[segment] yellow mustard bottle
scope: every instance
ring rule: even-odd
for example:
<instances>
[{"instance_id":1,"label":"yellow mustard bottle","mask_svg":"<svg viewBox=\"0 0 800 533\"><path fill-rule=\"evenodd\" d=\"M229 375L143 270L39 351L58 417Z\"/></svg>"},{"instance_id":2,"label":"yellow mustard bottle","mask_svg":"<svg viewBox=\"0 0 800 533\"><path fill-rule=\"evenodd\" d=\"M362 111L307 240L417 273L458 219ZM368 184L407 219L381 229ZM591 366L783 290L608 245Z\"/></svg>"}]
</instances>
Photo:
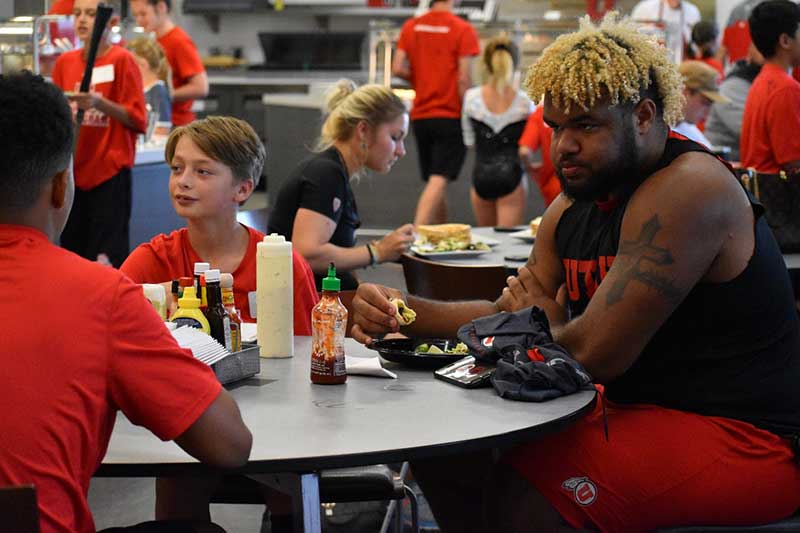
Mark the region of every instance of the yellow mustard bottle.
<instances>
[{"instance_id":1,"label":"yellow mustard bottle","mask_svg":"<svg viewBox=\"0 0 800 533\"><path fill-rule=\"evenodd\" d=\"M196 297L195 287L191 286L186 286L183 295L178 301L178 308L170 320L175 323L178 327L186 325L199 329L205 333L210 335L210 326L208 321L200 309L201 304L201 300Z\"/></svg>"}]
</instances>

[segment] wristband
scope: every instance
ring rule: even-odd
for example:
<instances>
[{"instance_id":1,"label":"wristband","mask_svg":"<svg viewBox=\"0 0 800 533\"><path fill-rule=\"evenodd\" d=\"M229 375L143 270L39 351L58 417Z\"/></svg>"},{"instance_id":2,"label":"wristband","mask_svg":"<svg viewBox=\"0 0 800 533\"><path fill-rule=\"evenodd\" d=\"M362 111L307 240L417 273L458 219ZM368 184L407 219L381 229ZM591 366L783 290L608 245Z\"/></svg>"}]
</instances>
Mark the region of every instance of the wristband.
<instances>
[{"instance_id":1,"label":"wristband","mask_svg":"<svg viewBox=\"0 0 800 533\"><path fill-rule=\"evenodd\" d=\"M370 257L370 262L369 266L375 266L377 263L377 261L375 253L373 249L373 244L369 243L365 245L367 249Z\"/></svg>"}]
</instances>

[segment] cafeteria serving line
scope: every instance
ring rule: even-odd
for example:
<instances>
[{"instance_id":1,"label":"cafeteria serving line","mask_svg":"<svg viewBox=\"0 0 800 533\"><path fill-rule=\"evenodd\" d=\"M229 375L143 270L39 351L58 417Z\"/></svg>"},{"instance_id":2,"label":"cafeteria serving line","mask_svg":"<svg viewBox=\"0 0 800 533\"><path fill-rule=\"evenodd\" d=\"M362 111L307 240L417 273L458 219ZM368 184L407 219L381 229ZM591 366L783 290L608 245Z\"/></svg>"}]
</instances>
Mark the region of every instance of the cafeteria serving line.
<instances>
[{"instance_id":1,"label":"cafeteria serving line","mask_svg":"<svg viewBox=\"0 0 800 533\"><path fill-rule=\"evenodd\" d=\"M0 498L32 512L1 523L13 531L387 531L547 531L557 529L681 532L717 526L771 531L797 529L798 479L800 324L793 280L800 248L794 227L795 147L787 136L774 143L768 118L782 108L780 127L791 129L791 99L797 92L799 7L789 0L772 0L731 10L765 60L744 106L746 154L768 155L774 166L728 161L729 147L699 145L680 134L681 119L701 131L710 99L727 106L714 76L698 76L682 58L711 59L679 44L696 19L726 18L725 0L648 0L603 16L596 7L441 0L329 8L287 0L266 5L249 0L221 4L204 0L68 1L38 7L15 1L0 10L0 214L0 307L7 316L31 317L4 331L6 374L0 397L8 408L0 441ZM444 224L410 224L427 192L419 170L441 156L439 119L468 126L481 155L449 178ZM413 71L434 55L414 48L411 30L458 49L465 116L415 115L430 95ZM482 227L473 218L468 187L518 175L524 215ZM179 25L183 43L196 51L191 73L164 70L165 40ZM70 252L112 229L105 215L126 223L113 251ZM196 100L186 124L160 113L169 101ZM408 497L411 504L351 501L345 481L358 483L360 499ZM502 147L502 161L485 157L492 142ZM782 92L767 101L759 95L777 82Z\"/></svg>"}]
</instances>

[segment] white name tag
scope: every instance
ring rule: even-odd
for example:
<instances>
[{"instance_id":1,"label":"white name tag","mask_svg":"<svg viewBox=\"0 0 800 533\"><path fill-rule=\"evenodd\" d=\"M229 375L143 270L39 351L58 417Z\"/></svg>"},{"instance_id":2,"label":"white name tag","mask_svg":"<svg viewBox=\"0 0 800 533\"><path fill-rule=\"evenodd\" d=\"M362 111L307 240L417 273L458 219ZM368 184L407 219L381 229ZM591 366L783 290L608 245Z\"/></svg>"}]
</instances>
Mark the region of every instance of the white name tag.
<instances>
[{"instance_id":1,"label":"white name tag","mask_svg":"<svg viewBox=\"0 0 800 533\"><path fill-rule=\"evenodd\" d=\"M92 74L92 78L91 83L95 85L103 83L113 82L115 78L114 75L114 66L110 64L108 65L94 67Z\"/></svg>"},{"instance_id":2,"label":"white name tag","mask_svg":"<svg viewBox=\"0 0 800 533\"><path fill-rule=\"evenodd\" d=\"M248 300L250 315L252 317L255 319L257 316L257 291L250 291L248 294Z\"/></svg>"}]
</instances>

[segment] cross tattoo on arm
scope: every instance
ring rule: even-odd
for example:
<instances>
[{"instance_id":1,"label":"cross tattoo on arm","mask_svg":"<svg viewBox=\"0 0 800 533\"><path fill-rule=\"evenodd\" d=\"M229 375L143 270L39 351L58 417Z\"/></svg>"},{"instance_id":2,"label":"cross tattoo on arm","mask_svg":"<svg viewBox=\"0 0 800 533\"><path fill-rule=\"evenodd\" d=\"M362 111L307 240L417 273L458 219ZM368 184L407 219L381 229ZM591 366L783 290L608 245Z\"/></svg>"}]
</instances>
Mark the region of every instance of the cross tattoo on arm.
<instances>
[{"instance_id":1,"label":"cross tattoo on arm","mask_svg":"<svg viewBox=\"0 0 800 533\"><path fill-rule=\"evenodd\" d=\"M653 240L661 228L657 213L652 218L643 224L638 238L633 241L623 241L620 246L616 257L626 257L632 265L622 272L614 282L606 298L607 305L610 306L622 300L626 287L634 280L654 289L668 300L677 301L682 297L682 292L675 286L674 282L650 269L644 267L646 262L658 266L674 264L674 259L668 249L654 245Z\"/></svg>"}]
</instances>

